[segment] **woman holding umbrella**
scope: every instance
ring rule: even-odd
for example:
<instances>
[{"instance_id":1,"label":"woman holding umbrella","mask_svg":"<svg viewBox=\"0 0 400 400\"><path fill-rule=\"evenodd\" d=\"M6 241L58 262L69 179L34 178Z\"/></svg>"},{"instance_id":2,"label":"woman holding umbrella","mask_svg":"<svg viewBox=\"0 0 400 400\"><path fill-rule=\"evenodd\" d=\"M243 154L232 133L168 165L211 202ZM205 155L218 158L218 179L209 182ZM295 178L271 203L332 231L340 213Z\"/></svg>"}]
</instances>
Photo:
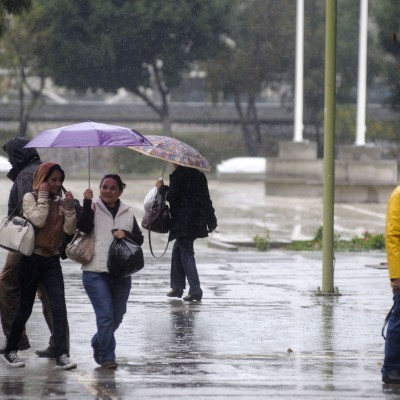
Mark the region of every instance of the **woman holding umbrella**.
<instances>
[{"instance_id":1,"label":"woman holding umbrella","mask_svg":"<svg viewBox=\"0 0 400 400\"><path fill-rule=\"evenodd\" d=\"M118 368L115 358L116 341L114 334L122 321L127 309L127 303L131 288L131 276L119 278L115 278L110 275L107 265L107 258L109 249L114 237L121 239L129 236L138 246L142 245L144 238L135 217L132 207L120 200L125 185L118 174L106 174L100 182L100 195L93 200L93 191L87 188L84 194L83 210L78 222L78 229L86 233L94 232L94 257L90 262L82 266L82 283L92 304L96 317L97 331L91 339L94 360L103 368L110 369Z\"/></svg>"},{"instance_id":2,"label":"woman holding umbrella","mask_svg":"<svg viewBox=\"0 0 400 400\"><path fill-rule=\"evenodd\" d=\"M203 295L197 270L193 247L195 239L207 237L209 233L215 230L217 226L217 221L210 197L206 176L197 169L172 163L174 170L170 177L170 186L165 186L162 178L158 179L156 183L158 190L168 190L166 199L169 203L171 216L171 227L169 237L169 241L175 240L172 252L171 267L171 290L166 296L181 298L186 285L186 277L190 286L188 295L183 298L184 301L201 301Z\"/></svg>"}]
</instances>

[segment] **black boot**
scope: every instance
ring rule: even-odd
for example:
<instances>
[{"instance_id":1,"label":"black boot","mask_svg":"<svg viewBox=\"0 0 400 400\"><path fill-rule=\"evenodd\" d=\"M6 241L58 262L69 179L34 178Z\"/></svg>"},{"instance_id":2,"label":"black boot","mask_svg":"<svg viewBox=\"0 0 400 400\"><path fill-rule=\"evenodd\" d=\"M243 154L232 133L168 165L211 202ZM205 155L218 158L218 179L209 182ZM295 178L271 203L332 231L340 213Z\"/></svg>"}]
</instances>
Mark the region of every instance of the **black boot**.
<instances>
[{"instance_id":1,"label":"black boot","mask_svg":"<svg viewBox=\"0 0 400 400\"><path fill-rule=\"evenodd\" d=\"M167 293L168 298L169 297L172 297L181 298L183 294L183 289L171 289L171 291Z\"/></svg>"},{"instance_id":2,"label":"black boot","mask_svg":"<svg viewBox=\"0 0 400 400\"><path fill-rule=\"evenodd\" d=\"M190 302L197 301L201 301L202 297L202 294L199 294L195 295L189 295L184 297L183 300L186 301Z\"/></svg>"}]
</instances>

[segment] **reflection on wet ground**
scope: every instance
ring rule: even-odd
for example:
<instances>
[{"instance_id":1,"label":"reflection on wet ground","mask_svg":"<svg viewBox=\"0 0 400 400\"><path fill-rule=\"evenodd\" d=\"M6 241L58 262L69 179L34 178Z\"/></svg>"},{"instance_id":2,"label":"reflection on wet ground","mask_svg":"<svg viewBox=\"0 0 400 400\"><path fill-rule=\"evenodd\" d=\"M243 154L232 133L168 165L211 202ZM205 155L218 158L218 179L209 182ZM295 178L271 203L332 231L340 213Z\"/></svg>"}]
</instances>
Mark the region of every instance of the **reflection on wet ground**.
<instances>
[{"instance_id":1,"label":"reflection on wet ground","mask_svg":"<svg viewBox=\"0 0 400 400\"><path fill-rule=\"evenodd\" d=\"M247 399L256 398L389 398L396 395L397 389L382 386L380 378L383 344L380 332L384 317L390 307L391 297L385 270L366 267L382 261L382 253L338 255L336 265L336 283L341 293L339 297L322 297L313 295L321 279L320 253L302 253L240 251L236 253L200 250L198 254L200 274L205 295L201 304L187 304L180 300L167 298L169 270L169 257L158 261L148 257L146 267L135 276L127 314L117 334L117 355L120 366L117 371L105 371L97 367L92 358L90 343L95 324L93 313L81 285L79 266L69 261L63 263L71 331L71 355L78 364L78 370L66 372L55 370L54 361L35 358L34 350L45 346L48 338L39 304L35 304L33 315L27 326L33 348L20 354L27 364L24 369L10 369L4 363L0 364L1 393L4 398L26 399L39 398L121 399L140 398L220 398L231 397Z\"/></svg>"},{"instance_id":2,"label":"reflection on wet ground","mask_svg":"<svg viewBox=\"0 0 400 400\"><path fill-rule=\"evenodd\" d=\"M79 365L74 371L59 371L54 368L54 360L38 359L33 351L47 346L48 334L38 301L27 326L32 348L19 354L26 363L26 368L12 369L0 361L0 399L147 399L162 398L166 399L279 398L342 399L398 399L400 389L392 385L382 385L380 374L384 343L380 335L384 318L391 305L391 296L386 269L374 268L386 259L384 253L336 253L335 284L342 295L337 297L315 296L314 292L321 283L322 258L320 253L285 252L277 250L264 253L248 250L233 252L208 248L206 240L201 240L195 247L204 298L200 304L186 304L181 300L168 298L170 249L165 257L158 260L151 257L146 243L145 247L146 267L133 277L133 288L128 304L128 311L117 334L117 356L120 367L115 371L101 370L94 362L90 345L95 326L93 311L82 286L79 266L67 260L63 262L71 337L71 356ZM227 221L235 220L226 209L222 210L223 197L216 196L215 207L220 210L221 230L226 234L238 235L236 224L234 230ZM287 226L281 233L285 237L292 232L287 217L274 215L277 225ZM303 221L314 215L315 209L308 214L303 203ZM243 225L240 233L250 235L250 226ZM253 196L256 202L264 202L260 191ZM161 247L165 239L156 237L153 244ZM6 252L0 249L0 263L4 262ZM249 202L240 195L243 210ZM345 223L356 228L359 224L353 220ZM234 192L226 189L227 195L234 199Z\"/></svg>"}]
</instances>

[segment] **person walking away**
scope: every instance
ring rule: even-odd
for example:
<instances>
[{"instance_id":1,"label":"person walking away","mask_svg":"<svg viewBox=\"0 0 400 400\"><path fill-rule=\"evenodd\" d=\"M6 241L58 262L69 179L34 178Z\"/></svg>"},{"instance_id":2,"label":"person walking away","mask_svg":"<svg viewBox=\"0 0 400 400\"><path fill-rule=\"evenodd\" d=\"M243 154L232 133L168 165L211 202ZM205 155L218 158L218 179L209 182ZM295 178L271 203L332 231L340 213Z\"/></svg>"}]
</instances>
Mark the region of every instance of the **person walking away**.
<instances>
[{"instance_id":1,"label":"person walking away","mask_svg":"<svg viewBox=\"0 0 400 400\"><path fill-rule=\"evenodd\" d=\"M64 201L58 195L65 177L64 172L58 164L52 163L43 163L36 170L33 177L32 193L26 193L23 198L23 216L29 220L36 228L35 240L33 254L29 256L23 256L18 266L18 273L20 289L20 305L12 323L3 358L10 367L22 367L26 364L20 360L17 354L19 342L26 324L32 312L36 293L39 282L42 281L50 300L54 330L54 348L57 367L67 370L78 367L68 358L67 339L67 314L65 300L64 281L60 261L59 248L61 244L63 232L70 235L76 231L76 215L73 203L73 197L71 192L66 192Z\"/></svg>"},{"instance_id":2,"label":"person walking away","mask_svg":"<svg viewBox=\"0 0 400 400\"><path fill-rule=\"evenodd\" d=\"M389 198L387 205L386 226L386 232L385 237L389 276L393 295L393 306L388 316L386 337L384 353L384 361L381 369L382 377L382 382L390 384L400 384L400 185L392 193Z\"/></svg>"},{"instance_id":3,"label":"person walking away","mask_svg":"<svg viewBox=\"0 0 400 400\"><path fill-rule=\"evenodd\" d=\"M175 240L172 251L170 281L171 289L166 296L181 298L186 286L186 278L189 284L189 294L182 299L186 301L201 301L203 295L197 269L194 250L194 241L198 238L205 238L217 228L217 221L209 192L207 180L205 174L196 169L173 164L174 172L169 176L170 180L169 187L165 185L162 178L157 180L156 185L159 191L168 190L166 198L170 205L171 225L169 236L169 241Z\"/></svg>"},{"instance_id":4,"label":"person walking away","mask_svg":"<svg viewBox=\"0 0 400 400\"><path fill-rule=\"evenodd\" d=\"M114 238L130 237L140 247L143 243L144 239L131 206L121 201L120 198L126 185L122 181L119 175L113 174L106 174L100 182L100 195L93 201L93 193L91 189L87 189L84 193L83 208L82 214L78 222L78 229L86 233L94 231L94 257L88 264L82 265L82 279L83 285L90 300L96 317L97 331L91 339L94 360L103 368L114 369L118 368L115 351L116 347L115 333L122 321L127 309L127 303L131 288L131 276L120 278L112 278L108 272L107 263L108 250Z\"/></svg>"},{"instance_id":5,"label":"person walking away","mask_svg":"<svg viewBox=\"0 0 400 400\"><path fill-rule=\"evenodd\" d=\"M12 167L6 176L13 181L9 196L8 205L8 216L16 208L26 193L32 191L33 174L41 163L40 157L36 149L23 147L30 141L23 137L13 137L3 144L2 148L7 154ZM9 251L5 264L0 274L0 315L3 332L6 338L9 336L12 320L19 306L20 298L19 282L17 273L18 269L17 267L21 257ZM43 350L37 350L35 353L40 357L54 357L53 324L49 299L46 291L41 282L38 287L38 296L42 303L42 311L51 334L49 340L49 346ZM24 329L18 348L22 351L30 348L29 340ZM18 215L22 215L22 208L16 211ZM68 344L68 353L69 351L69 333L67 326ZM4 354L4 345L0 350L0 354Z\"/></svg>"}]
</instances>

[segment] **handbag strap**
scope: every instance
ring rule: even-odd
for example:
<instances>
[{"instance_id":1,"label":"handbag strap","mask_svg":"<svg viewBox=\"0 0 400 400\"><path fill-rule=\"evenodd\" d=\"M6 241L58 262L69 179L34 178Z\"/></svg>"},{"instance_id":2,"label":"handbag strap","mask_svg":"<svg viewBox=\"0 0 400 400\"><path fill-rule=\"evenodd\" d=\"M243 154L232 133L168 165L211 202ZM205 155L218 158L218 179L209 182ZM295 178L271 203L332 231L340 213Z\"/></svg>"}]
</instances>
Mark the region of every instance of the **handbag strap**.
<instances>
[{"instance_id":1,"label":"handbag strap","mask_svg":"<svg viewBox=\"0 0 400 400\"><path fill-rule=\"evenodd\" d=\"M81 236L81 234L80 230L77 229L75 232L75 233L73 237L70 242L70 243L74 243L76 239L80 236Z\"/></svg>"},{"instance_id":2,"label":"handbag strap","mask_svg":"<svg viewBox=\"0 0 400 400\"><path fill-rule=\"evenodd\" d=\"M8 219L11 220L11 219L14 215L21 205L23 201L23 196L17 205L8 216Z\"/></svg>"},{"instance_id":3,"label":"handbag strap","mask_svg":"<svg viewBox=\"0 0 400 400\"><path fill-rule=\"evenodd\" d=\"M168 248L169 244L169 240L168 239L167 244L163 252L160 256L157 256L154 254L151 242L151 233L150 228L149 226L148 235L149 241L149 245L151 253L154 258L162 258L165 254Z\"/></svg>"},{"instance_id":4,"label":"handbag strap","mask_svg":"<svg viewBox=\"0 0 400 400\"><path fill-rule=\"evenodd\" d=\"M148 235L149 241L149 245L151 253L154 258L161 258L166 254L169 244L169 240L167 240L167 244L163 252L160 256L157 256L154 254L151 242L151 220L149 223ZM152 206L157 203L157 197L160 193L158 188L157 193L152 204ZM166 193L162 196L162 203L165 203Z\"/></svg>"},{"instance_id":5,"label":"handbag strap","mask_svg":"<svg viewBox=\"0 0 400 400\"><path fill-rule=\"evenodd\" d=\"M11 212L8 216L9 217L7 217L10 221L11 219L14 215L21 205L22 205L24 196L22 196L22 197L17 205ZM37 194L34 192L30 192L35 198L36 200L37 198Z\"/></svg>"},{"instance_id":6,"label":"handbag strap","mask_svg":"<svg viewBox=\"0 0 400 400\"><path fill-rule=\"evenodd\" d=\"M385 318L381 333L381 335L384 339L385 340L386 340L385 331L386 326L388 323L390 317L393 311L394 307L394 305L393 305Z\"/></svg>"}]
</instances>

